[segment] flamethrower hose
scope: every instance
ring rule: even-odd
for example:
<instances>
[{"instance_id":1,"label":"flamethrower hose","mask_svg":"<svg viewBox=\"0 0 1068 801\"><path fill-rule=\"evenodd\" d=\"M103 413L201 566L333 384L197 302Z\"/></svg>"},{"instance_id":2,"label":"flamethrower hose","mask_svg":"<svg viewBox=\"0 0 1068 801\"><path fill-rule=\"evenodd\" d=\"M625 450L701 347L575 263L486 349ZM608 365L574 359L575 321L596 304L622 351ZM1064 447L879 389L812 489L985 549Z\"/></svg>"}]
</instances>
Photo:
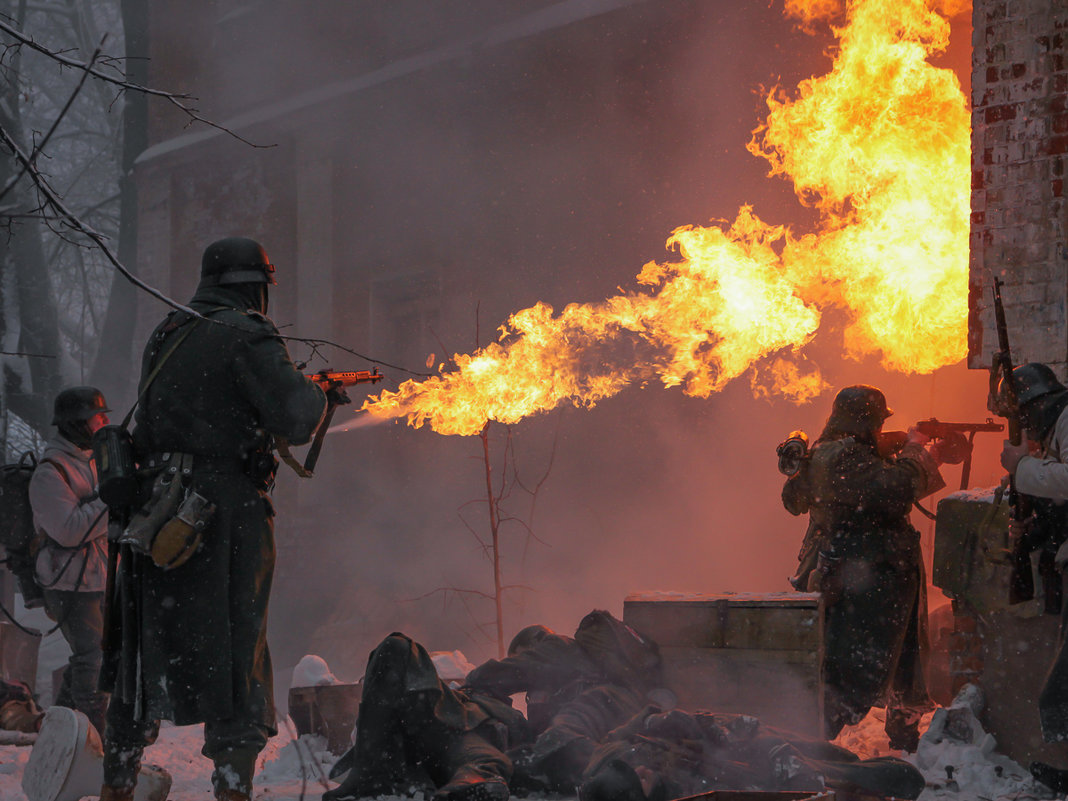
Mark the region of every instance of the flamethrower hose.
<instances>
[{"instance_id":1,"label":"flamethrower hose","mask_svg":"<svg viewBox=\"0 0 1068 801\"><path fill-rule=\"evenodd\" d=\"M305 755L301 751L301 745L306 749L307 757L307 763L314 767L317 780L325 790L330 790L330 783L322 767L318 762L307 743L302 742L294 727L291 719L287 716L283 722L293 739L295 749L301 764L302 787L301 796L303 799L306 787Z\"/></svg>"},{"instance_id":2,"label":"flamethrower hose","mask_svg":"<svg viewBox=\"0 0 1068 801\"><path fill-rule=\"evenodd\" d=\"M931 520L936 520L937 518L936 514L931 512L923 506L917 501L914 501L913 504L915 508L919 511L926 517Z\"/></svg>"},{"instance_id":3,"label":"flamethrower hose","mask_svg":"<svg viewBox=\"0 0 1068 801\"><path fill-rule=\"evenodd\" d=\"M57 622L55 626L45 632L29 628L20 623L4 605L0 603L0 610L7 619L23 632L32 636L42 638L50 635L60 628L64 621Z\"/></svg>"}]
</instances>

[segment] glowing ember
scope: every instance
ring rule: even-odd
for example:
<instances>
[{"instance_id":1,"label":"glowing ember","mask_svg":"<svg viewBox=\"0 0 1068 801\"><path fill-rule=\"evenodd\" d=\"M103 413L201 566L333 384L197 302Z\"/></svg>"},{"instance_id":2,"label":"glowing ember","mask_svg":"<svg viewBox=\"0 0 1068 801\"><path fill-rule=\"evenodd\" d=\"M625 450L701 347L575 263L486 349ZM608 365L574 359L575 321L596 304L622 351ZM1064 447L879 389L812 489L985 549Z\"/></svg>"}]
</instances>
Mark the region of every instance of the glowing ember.
<instances>
[{"instance_id":1,"label":"glowing ember","mask_svg":"<svg viewBox=\"0 0 1068 801\"><path fill-rule=\"evenodd\" d=\"M802 200L820 211L819 231L797 237L784 228L763 223L746 206L729 228L684 226L667 240L682 260L645 265L637 279L642 288L593 304L570 304L558 315L544 303L516 313L500 328L500 340L471 355L455 355L456 369L421 382L409 381L366 402L363 408L378 417L406 417L412 426L427 424L441 434L475 434L489 419L509 424L567 401L586 408L637 381L656 380L703 398L751 368L754 394L804 401L827 388L817 371L805 367L801 349L816 336L823 308L842 307L850 313L844 341L849 355L879 354L886 368L924 374L962 359L966 353L969 123L964 95L952 71L932 67L925 59L948 44L949 24L922 0L852 0L831 73L802 82L793 100L774 92L768 99L769 116L748 147L771 162L773 174L789 176ZM831 0L790 0L786 9L809 23L836 10Z\"/></svg>"}]
</instances>

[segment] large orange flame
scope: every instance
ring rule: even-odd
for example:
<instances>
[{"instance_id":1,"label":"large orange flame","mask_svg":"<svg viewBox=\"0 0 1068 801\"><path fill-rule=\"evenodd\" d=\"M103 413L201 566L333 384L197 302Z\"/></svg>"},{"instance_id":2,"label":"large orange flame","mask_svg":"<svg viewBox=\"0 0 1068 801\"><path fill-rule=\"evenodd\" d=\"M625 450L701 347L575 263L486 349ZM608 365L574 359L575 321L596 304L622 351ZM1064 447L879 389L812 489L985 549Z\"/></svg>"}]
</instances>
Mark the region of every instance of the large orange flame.
<instances>
[{"instance_id":1,"label":"large orange flame","mask_svg":"<svg viewBox=\"0 0 1068 801\"><path fill-rule=\"evenodd\" d=\"M636 381L655 380L703 398L752 368L754 393L803 401L823 391L827 385L801 352L819 330L822 310L840 306L850 313L844 341L849 355L879 354L886 368L924 374L962 359L966 350L969 139L968 111L960 85L951 71L933 67L926 59L948 45L949 23L924 0L850 0L831 73L802 82L791 99L776 91L767 98L769 116L748 147L771 163L771 172L792 178L799 198L820 210L819 230L800 236L762 221L746 206L729 227L680 227L667 240L681 260L646 264L637 278L639 287L596 304L569 304L559 314L542 302L509 317L495 343L470 355L454 355L455 369L420 382L410 381L367 401L363 408L375 416L405 417L412 426L428 425L441 434L475 434L490 420L511 423L566 402L589 407ZM788 0L787 10L810 24L839 8L833 0Z\"/></svg>"}]
</instances>

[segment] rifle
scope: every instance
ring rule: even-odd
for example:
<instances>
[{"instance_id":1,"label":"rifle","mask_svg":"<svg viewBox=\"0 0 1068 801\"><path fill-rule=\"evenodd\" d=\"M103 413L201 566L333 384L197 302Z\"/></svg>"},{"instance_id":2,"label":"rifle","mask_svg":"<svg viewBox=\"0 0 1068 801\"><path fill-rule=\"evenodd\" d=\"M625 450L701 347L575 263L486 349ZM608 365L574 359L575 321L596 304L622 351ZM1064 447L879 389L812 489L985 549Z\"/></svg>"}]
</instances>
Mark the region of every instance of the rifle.
<instances>
[{"instance_id":1,"label":"rifle","mask_svg":"<svg viewBox=\"0 0 1068 801\"><path fill-rule=\"evenodd\" d=\"M317 430L302 466L291 454L288 443L280 440L275 443L281 459L301 477L310 478L319 457L324 439L337 406L351 402L343 388L363 383L375 383L385 377L376 370L350 371L339 372L323 369L313 374L305 375L307 379L314 381L328 394L328 404L324 418Z\"/></svg>"},{"instance_id":2,"label":"rifle","mask_svg":"<svg viewBox=\"0 0 1068 801\"><path fill-rule=\"evenodd\" d=\"M1002 281L994 276L993 285L993 299L999 351L993 355L990 377L988 408L996 414L1005 417L1008 424L1008 438L1013 445L1020 445L1022 438L1018 402L1006 321L1001 294ZM1013 545L1011 556L1010 603L1020 603L1034 598L1034 583L1030 555L1030 545L1026 537L1020 537ZM1018 494L1014 474L1009 474L1008 497L1014 520L1023 522L1033 515L1029 496ZM999 393L998 372L1003 378L1001 384L1005 389L1004 398Z\"/></svg>"}]
</instances>

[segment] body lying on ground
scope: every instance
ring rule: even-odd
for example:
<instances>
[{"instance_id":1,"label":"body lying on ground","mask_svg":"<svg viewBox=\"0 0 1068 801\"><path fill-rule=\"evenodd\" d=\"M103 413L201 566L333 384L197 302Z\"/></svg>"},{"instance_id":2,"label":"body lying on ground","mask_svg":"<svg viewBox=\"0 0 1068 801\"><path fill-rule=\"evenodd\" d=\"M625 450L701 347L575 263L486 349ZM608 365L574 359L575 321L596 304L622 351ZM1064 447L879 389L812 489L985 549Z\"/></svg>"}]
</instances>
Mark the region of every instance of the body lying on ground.
<instances>
[{"instance_id":1,"label":"body lying on ground","mask_svg":"<svg viewBox=\"0 0 1068 801\"><path fill-rule=\"evenodd\" d=\"M909 764L897 759L861 760L847 750L769 728L750 716L664 711L647 700L659 697L659 653L654 643L632 631L604 611L587 615L573 639L545 630L514 647L506 660L492 660L469 674L465 688L455 690L441 681L425 648L401 633L391 634L371 652L366 672L355 746L336 764L331 776L345 775L339 787L324 794L324 801L346 801L383 795L433 794L438 801L503 801L511 795L540 790L573 793L578 787L590 801L662 801L712 789L818 789L825 786L858 787L868 792L915 799L924 785L921 774ZM638 796L617 795L620 773L646 776L647 789ZM511 706L510 695L526 690L530 704L529 719Z\"/></svg>"}]
</instances>

